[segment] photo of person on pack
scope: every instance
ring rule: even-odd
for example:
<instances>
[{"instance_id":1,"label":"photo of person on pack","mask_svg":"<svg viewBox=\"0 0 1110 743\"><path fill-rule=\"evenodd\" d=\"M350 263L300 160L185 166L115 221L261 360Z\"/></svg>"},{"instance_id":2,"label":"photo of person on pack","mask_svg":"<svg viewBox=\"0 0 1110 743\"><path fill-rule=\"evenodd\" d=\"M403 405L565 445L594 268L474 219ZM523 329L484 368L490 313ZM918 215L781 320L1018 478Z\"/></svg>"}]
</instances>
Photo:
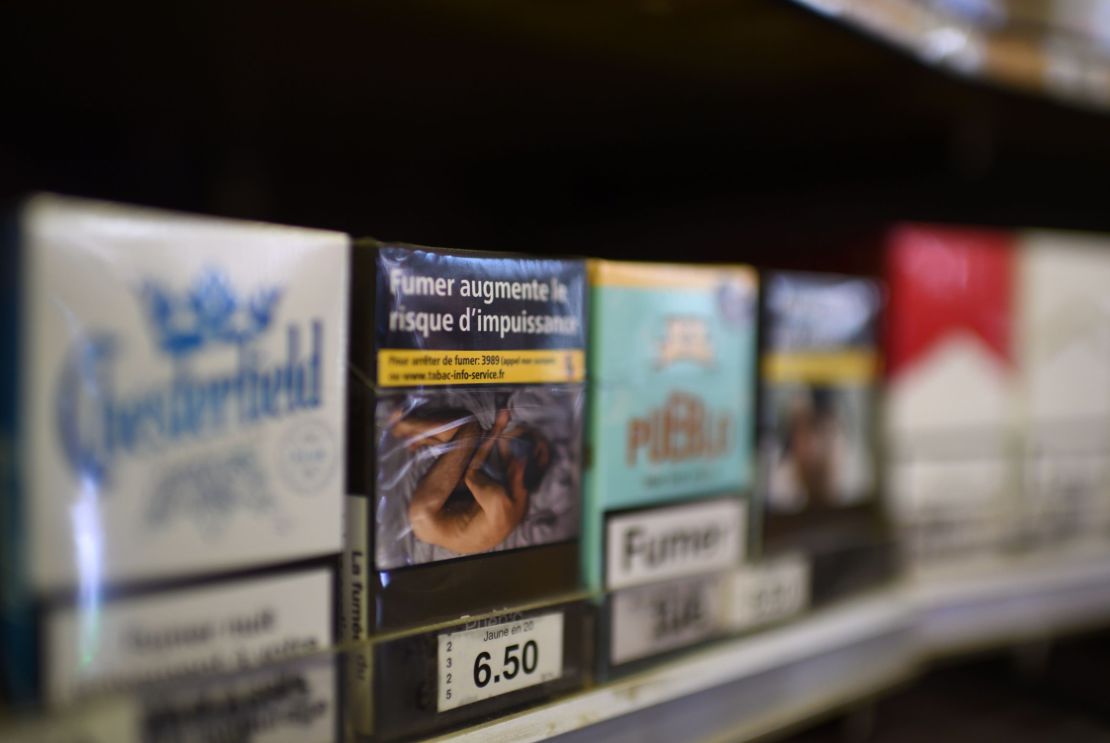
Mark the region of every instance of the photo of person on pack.
<instances>
[{"instance_id":1,"label":"photo of person on pack","mask_svg":"<svg viewBox=\"0 0 1110 743\"><path fill-rule=\"evenodd\" d=\"M577 512L580 392L555 389L520 389L510 393L487 390L454 390L383 400L379 407L378 556L382 567L429 562L501 549L511 549L572 538Z\"/></svg>"}]
</instances>

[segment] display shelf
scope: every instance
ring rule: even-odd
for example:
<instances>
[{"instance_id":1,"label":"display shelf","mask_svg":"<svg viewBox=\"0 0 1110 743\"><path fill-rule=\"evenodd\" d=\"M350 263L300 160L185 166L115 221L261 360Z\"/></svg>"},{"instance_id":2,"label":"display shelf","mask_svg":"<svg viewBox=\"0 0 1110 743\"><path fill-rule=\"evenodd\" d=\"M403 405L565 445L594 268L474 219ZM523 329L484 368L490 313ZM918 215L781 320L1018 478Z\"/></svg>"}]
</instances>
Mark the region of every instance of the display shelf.
<instances>
[{"instance_id":1,"label":"display shelf","mask_svg":"<svg viewBox=\"0 0 1110 743\"><path fill-rule=\"evenodd\" d=\"M1052 638L1110 621L1110 552L1087 552L936 570L912 578L908 587L887 589L751 635L717 643L647 671L614 680L547 705L432 739L436 741L535 741L555 738L566 743L581 741L748 740L783 730L881 693L895 683L911 679L922 660ZM10 720L0 733L4 741L56 740L125 741L141 739L142 698L121 695L42 716Z\"/></svg>"},{"instance_id":2,"label":"display shelf","mask_svg":"<svg viewBox=\"0 0 1110 743\"><path fill-rule=\"evenodd\" d=\"M910 675L915 664L910 640L913 624L908 602L900 591L889 590L753 635L719 644L645 672L627 677L540 708L434 739L462 743L485 741L536 741L558 736L564 741L618 741L726 739L741 740L763 735L878 692Z\"/></svg>"},{"instance_id":3,"label":"display shelf","mask_svg":"<svg viewBox=\"0 0 1110 743\"><path fill-rule=\"evenodd\" d=\"M962 75L985 78L1013 87L1038 92L1090 107L1110 108L1110 50L1105 41L1105 16L1099 16L1099 7L1078 5L1072 0L1055 4L1061 6L1073 3L1072 12L1053 15L1054 4L1049 3L1044 11L1029 18L1004 5L992 5L993 13L972 13L972 4L958 12L958 4L910 0L794 0L804 6L877 37L926 63Z\"/></svg>"},{"instance_id":4,"label":"display shelf","mask_svg":"<svg viewBox=\"0 0 1110 743\"><path fill-rule=\"evenodd\" d=\"M1110 553L1102 552L1030 558L971 569L964 567L932 572L917 577L912 581L909 593L917 623L915 638L920 653L927 656L950 655L1022 642L1049 638L1110 621Z\"/></svg>"}]
</instances>

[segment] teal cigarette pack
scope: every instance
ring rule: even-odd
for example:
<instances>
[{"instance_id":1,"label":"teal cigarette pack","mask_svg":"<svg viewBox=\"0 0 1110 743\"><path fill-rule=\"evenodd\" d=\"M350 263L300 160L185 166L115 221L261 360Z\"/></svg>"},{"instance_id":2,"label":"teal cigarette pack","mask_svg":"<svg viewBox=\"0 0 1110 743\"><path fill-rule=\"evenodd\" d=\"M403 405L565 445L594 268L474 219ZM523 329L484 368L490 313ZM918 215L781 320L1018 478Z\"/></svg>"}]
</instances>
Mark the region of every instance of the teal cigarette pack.
<instances>
[{"instance_id":1,"label":"teal cigarette pack","mask_svg":"<svg viewBox=\"0 0 1110 743\"><path fill-rule=\"evenodd\" d=\"M585 584L591 588L611 590L735 567L746 553L751 519L746 498L752 479L752 456L757 275L747 267L704 267L595 261L590 264L591 297L589 449L582 543Z\"/></svg>"}]
</instances>

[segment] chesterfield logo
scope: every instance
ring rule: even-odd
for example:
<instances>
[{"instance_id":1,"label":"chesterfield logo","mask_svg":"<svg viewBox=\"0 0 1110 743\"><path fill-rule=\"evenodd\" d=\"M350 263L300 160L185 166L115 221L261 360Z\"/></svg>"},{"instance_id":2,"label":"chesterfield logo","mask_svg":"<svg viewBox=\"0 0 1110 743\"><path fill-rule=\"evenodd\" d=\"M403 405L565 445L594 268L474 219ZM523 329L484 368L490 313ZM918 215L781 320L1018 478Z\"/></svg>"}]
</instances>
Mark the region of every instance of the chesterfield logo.
<instances>
[{"instance_id":1,"label":"chesterfield logo","mask_svg":"<svg viewBox=\"0 0 1110 743\"><path fill-rule=\"evenodd\" d=\"M111 332L95 332L81 337L67 355L58 385L57 424L65 456L76 474L95 485L106 484L119 457L155 457L177 444L214 439L232 431L319 407L322 403L323 322L318 318L286 325L284 351L275 354L259 347L259 340L272 332L282 293L278 287L263 287L244 297L237 294L226 275L217 270L207 270L180 295L158 282L146 281L136 293L155 347L168 363L149 366L141 381L124 387L117 382L117 369L137 362L126 357L128 346L137 339ZM227 359L225 371L212 373L213 359ZM203 377L194 367L196 359L205 358Z\"/></svg>"}]
</instances>

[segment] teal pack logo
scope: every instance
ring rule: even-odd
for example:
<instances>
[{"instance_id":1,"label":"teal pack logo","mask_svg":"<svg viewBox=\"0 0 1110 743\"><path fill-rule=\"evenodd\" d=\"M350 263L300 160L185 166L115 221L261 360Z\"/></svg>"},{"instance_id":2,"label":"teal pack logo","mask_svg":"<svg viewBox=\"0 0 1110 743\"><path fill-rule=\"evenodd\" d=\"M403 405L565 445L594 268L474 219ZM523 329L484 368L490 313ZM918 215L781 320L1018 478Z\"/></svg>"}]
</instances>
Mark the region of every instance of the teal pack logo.
<instances>
[{"instance_id":1,"label":"teal pack logo","mask_svg":"<svg viewBox=\"0 0 1110 743\"><path fill-rule=\"evenodd\" d=\"M673 390L668 393L664 405L628 419L626 463L635 468L643 458L654 464L720 457L728 452L734 427L731 411L714 411L697 395L687 390ZM678 363L688 363L704 369L713 369L715 362L715 350L709 322L696 315L673 315L664 318L662 336L657 346L655 369L660 370Z\"/></svg>"},{"instance_id":2,"label":"teal pack logo","mask_svg":"<svg viewBox=\"0 0 1110 743\"><path fill-rule=\"evenodd\" d=\"M726 410L718 411L710 409L700 397L687 392L671 391L662 407L647 411L644 415L631 418L628 423L626 458L629 466L637 466L642 459L654 464L666 462L680 462L695 459L713 459L729 453L735 426L731 412Z\"/></svg>"},{"instance_id":3,"label":"teal pack logo","mask_svg":"<svg viewBox=\"0 0 1110 743\"><path fill-rule=\"evenodd\" d=\"M755 277L747 269L707 271L647 265L629 267L601 262L595 271L590 365L593 382L591 432L596 458L588 473L591 494L602 510L630 508L741 490L748 487L755 346Z\"/></svg>"},{"instance_id":4,"label":"teal pack logo","mask_svg":"<svg viewBox=\"0 0 1110 743\"><path fill-rule=\"evenodd\" d=\"M658 346L655 365L658 370L680 361L689 361L703 367L712 367L714 363L714 349L710 334L710 328L705 319L697 316L682 315L666 317L665 332Z\"/></svg>"}]
</instances>

